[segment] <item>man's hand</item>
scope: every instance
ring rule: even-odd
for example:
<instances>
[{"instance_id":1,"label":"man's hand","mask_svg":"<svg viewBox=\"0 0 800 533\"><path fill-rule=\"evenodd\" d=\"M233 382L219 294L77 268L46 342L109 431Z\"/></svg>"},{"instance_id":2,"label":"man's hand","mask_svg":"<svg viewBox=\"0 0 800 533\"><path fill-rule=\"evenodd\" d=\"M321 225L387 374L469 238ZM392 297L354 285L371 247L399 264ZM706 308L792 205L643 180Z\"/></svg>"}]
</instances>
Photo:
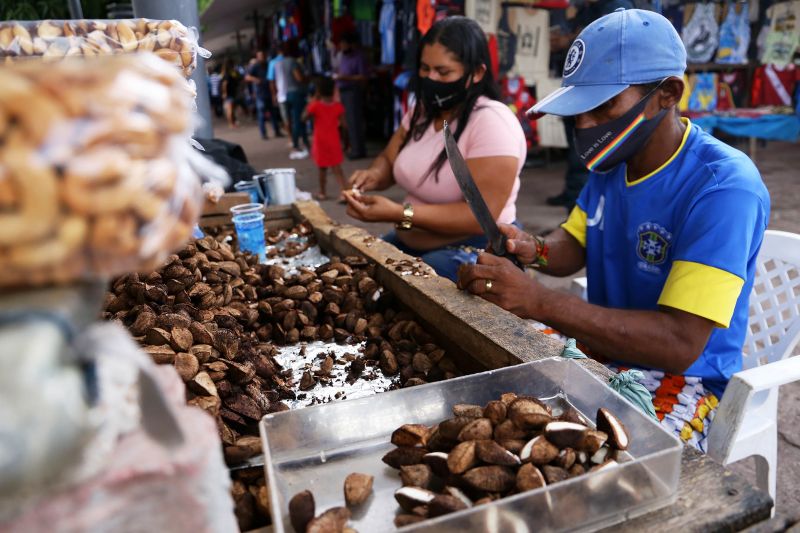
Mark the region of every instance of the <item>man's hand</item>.
<instances>
[{"instance_id":1,"label":"man's hand","mask_svg":"<svg viewBox=\"0 0 800 533\"><path fill-rule=\"evenodd\" d=\"M364 170L358 170L353 173L350 178L349 181L350 186L364 192L372 191L377 189L381 181L381 177L378 171L374 169L366 169Z\"/></svg>"},{"instance_id":2,"label":"man's hand","mask_svg":"<svg viewBox=\"0 0 800 533\"><path fill-rule=\"evenodd\" d=\"M347 214L352 217L365 222L398 222L402 219L403 213L403 206L383 196L377 195L366 195L356 194L351 191L344 191L344 196L347 203Z\"/></svg>"},{"instance_id":3,"label":"man's hand","mask_svg":"<svg viewBox=\"0 0 800 533\"><path fill-rule=\"evenodd\" d=\"M536 243L532 236L513 225L500 223L499 222L498 227L501 233L507 237L506 246L506 252L516 256L519 261L524 265L529 265L534 263L537 258Z\"/></svg>"},{"instance_id":4,"label":"man's hand","mask_svg":"<svg viewBox=\"0 0 800 533\"><path fill-rule=\"evenodd\" d=\"M479 256L476 264L462 264L458 273L458 287L481 297L509 311L522 318L536 318L538 308L547 297L548 290L537 282L507 259L485 253Z\"/></svg>"}]
</instances>

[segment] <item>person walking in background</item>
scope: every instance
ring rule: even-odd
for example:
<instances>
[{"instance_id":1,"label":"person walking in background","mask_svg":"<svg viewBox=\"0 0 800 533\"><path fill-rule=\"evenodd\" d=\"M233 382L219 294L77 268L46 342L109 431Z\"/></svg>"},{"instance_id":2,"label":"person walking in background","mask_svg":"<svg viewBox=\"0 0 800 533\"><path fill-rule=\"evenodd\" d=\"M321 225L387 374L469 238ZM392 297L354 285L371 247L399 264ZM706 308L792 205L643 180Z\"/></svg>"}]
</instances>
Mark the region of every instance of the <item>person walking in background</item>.
<instances>
[{"instance_id":1,"label":"person walking in background","mask_svg":"<svg viewBox=\"0 0 800 533\"><path fill-rule=\"evenodd\" d=\"M285 42L284 59L276 65L276 78L284 81L286 89L286 101L287 113L290 119L290 125L293 151L289 154L290 159L303 159L308 157L310 144L307 136L305 122L301 119L306 103L306 76L303 68ZM301 139L303 144L300 144Z\"/></svg>"},{"instance_id":2,"label":"person walking in background","mask_svg":"<svg viewBox=\"0 0 800 533\"><path fill-rule=\"evenodd\" d=\"M255 118L256 113L255 94L255 87L250 83L242 83L242 101L245 112L251 118ZM242 80L245 81L248 73L257 60L252 56L246 65L239 65L238 71Z\"/></svg>"},{"instance_id":3,"label":"person walking in background","mask_svg":"<svg viewBox=\"0 0 800 533\"><path fill-rule=\"evenodd\" d=\"M276 138L281 136L279 126L278 116L271 104L272 100L269 84L267 77L268 66L265 53L261 50L256 52L255 61L249 68L245 78L246 81L251 84L255 100L256 116L260 133L262 139L267 139L266 120L266 114L269 113Z\"/></svg>"},{"instance_id":4,"label":"person walking in background","mask_svg":"<svg viewBox=\"0 0 800 533\"><path fill-rule=\"evenodd\" d=\"M273 108L278 110L285 126L287 135L291 136L291 122L286 104L286 85L284 80L279 71L278 67L284 58L283 50L284 46L280 46L277 50L276 55L269 61L267 71L267 78L271 95Z\"/></svg>"},{"instance_id":5,"label":"person walking in background","mask_svg":"<svg viewBox=\"0 0 800 533\"><path fill-rule=\"evenodd\" d=\"M342 104L333 100L334 84L332 78L322 77L317 80L315 95L303 114L302 121L313 119L312 157L319 170L319 192L315 195L316 199L321 201L327 199L326 188L327 169L331 168L342 191L347 188L341 165L343 158L343 153L340 132L340 127L344 127L343 117L345 110ZM339 200L343 202L344 196L340 193Z\"/></svg>"},{"instance_id":6,"label":"person walking in background","mask_svg":"<svg viewBox=\"0 0 800 533\"><path fill-rule=\"evenodd\" d=\"M223 64L223 72L221 86L221 91L224 104L224 108L225 114L229 127L234 128L238 127L236 116L236 107L240 101L238 94L240 89L241 77L235 67L232 58L226 58Z\"/></svg>"},{"instance_id":7,"label":"person walking in background","mask_svg":"<svg viewBox=\"0 0 800 533\"><path fill-rule=\"evenodd\" d=\"M357 159L366 157L363 104L364 98L364 86L367 80L368 68L366 59L362 51L358 46L358 35L354 33L347 33L342 38L340 44L340 52L337 57L336 73L335 77L340 96L346 112L345 116L350 142L350 151L348 158Z\"/></svg>"},{"instance_id":8,"label":"person walking in background","mask_svg":"<svg viewBox=\"0 0 800 533\"><path fill-rule=\"evenodd\" d=\"M223 115L223 103L221 93L221 87L222 77L220 73L220 67L218 66L212 67L214 68L209 67L209 72L208 79L210 103L212 110L217 118L221 118Z\"/></svg>"}]
</instances>

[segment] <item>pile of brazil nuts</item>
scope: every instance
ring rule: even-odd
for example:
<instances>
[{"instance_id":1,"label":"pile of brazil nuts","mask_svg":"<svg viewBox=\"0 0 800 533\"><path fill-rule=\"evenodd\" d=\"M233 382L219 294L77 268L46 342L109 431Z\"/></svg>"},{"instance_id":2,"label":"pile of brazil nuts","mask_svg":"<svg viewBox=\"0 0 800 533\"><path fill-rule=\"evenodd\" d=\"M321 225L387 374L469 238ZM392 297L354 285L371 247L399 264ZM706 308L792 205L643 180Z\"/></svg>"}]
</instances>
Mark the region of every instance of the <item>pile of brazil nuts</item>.
<instances>
[{"instance_id":1,"label":"pile of brazil nuts","mask_svg":"<svg viewBox=\"0 0 800 533\"><path fill-rule=\"evenodd\" d=\"M630 439L627 430L618 418L604 407L597 410L595 430L576 410L570 408L555 416L550 406L536 398L508 393L484 406L459 404L452 407L453 417L433 427L416 424L403 425L392 433L391 442L397 447L383 457L383 462L398 470L403 487L395 491L395 498L404 512L395 518L395 525L399 527L465 509L511 495L553 484L570 478L617 465L618 454L628 448Z\"/></svg>"},{"instance_id":2,"label":"pile of brazil nuts","mask_svg":"<svg viewBox=\"0 0 800 533\"><path fill-rule=\"evenodd\" d=\"M300 268L290 275L282 266L259 264L257 256L240 252L226 242L226 232L192 241L151 274L129 274L114 280L106 299L104 318L122 322L157 364L173 364L187 387L187 402L207 411L217 421L227 463L234 467L261 453L257 424L265 414L289 409L286 402L296 397L298 383L304 390L323 386L332 367L343 366L354 381L373 371L392 377L396 389L458 376L457 367L409 312L392 308L393 299L374 279L375 266L361 257L331 257L330 261L314 269ZM233 491L242 530L264 523L267 500L261 467L254 472L236 470ZM279 346L319 340L353 347L349 357L320 359L315 367L299 375L280 366L274 358ZM312 238L310 226L302 222L290 232Z\"/></svg>"}]
</instances>

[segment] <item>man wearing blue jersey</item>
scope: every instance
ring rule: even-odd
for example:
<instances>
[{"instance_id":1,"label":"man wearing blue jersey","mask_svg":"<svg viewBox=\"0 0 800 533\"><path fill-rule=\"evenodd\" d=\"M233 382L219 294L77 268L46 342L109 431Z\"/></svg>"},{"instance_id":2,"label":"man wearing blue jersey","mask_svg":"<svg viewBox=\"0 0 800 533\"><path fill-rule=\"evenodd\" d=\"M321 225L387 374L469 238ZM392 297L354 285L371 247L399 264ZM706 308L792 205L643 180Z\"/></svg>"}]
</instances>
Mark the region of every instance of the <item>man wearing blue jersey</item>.
<instances>
[{"instance_id":1,"label":"man wearing blue jersey","mask_svg":"<svg viewBox=\"0 0 800 533\"><path fill-rule=\"evenodd\" d=\"M460 272L459 286L521 316L538 320L585 344L591 352L622 366L649 369L654 394L666 376L680 376L676 405L663 406L659 418L673 419L673 429L697 446L704 438L707 426L691 434L698 407L685 399L690 396L719 398L732 374L741 369L741 351L747 327L748 299L753 283L756 259L769 218L770 200L758 171L749 158L681 118L677 106L685 89L682 78L686 65L686 51L673 26L658 13L621 9L589 24L572 44L564 66L562 87L536 104L532 112L576 117L575 145L591 175L566 223L545 237L533 237L510 225L501 228L508 237L508 251L550 275L569 276L585 266L588 280L588 302L542 286L505 259L486 254Z\"/></svg>"}]
</instances>

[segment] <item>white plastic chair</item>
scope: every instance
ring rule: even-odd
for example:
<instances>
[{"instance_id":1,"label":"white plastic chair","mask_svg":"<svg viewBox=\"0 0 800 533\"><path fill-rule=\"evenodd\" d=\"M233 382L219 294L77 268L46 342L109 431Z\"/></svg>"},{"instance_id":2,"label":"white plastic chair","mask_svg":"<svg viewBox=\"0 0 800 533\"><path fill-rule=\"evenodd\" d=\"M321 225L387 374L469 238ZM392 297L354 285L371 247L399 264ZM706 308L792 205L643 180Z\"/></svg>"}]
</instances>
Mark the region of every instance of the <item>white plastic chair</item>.
<instances>
[{"instance_id":1,"label":"white plastic chair","mask_svg":"<svg viewBox=\"0 0 800 533\"><path fill-rule=\"evenodd\" d=\"M777 410L779 386L800 380L800 358L789 358L800 339L800 235L767 229L757 261L756 279L749 300L750 308L748 330L743 351L743 369L732 377L721 400L707 438L707 454L724 465L752 456L756 456L756 484L775 500L777 459ZM571 293L586 299L586 277L573 279L570 289Z\"/></svg>"},{"instance_id":2,"label":"white plastic chair","mask_svg":"<svg viewBox=\"0 0 800 533\"><path fill-rule=\"evenodd\" d=\"M769 493L775 502L776 494L777 446L777 411L779 386L800 380L800 358L790 357L800 338L800 235L768 229L758 258L756 277L749 301L750 307L749 327L743 351L743 370L735 374L729 382L710 429L707 442L708 455L725 465L752 456L756 456L756 485Z\"/></svg>"}]
</instances>

